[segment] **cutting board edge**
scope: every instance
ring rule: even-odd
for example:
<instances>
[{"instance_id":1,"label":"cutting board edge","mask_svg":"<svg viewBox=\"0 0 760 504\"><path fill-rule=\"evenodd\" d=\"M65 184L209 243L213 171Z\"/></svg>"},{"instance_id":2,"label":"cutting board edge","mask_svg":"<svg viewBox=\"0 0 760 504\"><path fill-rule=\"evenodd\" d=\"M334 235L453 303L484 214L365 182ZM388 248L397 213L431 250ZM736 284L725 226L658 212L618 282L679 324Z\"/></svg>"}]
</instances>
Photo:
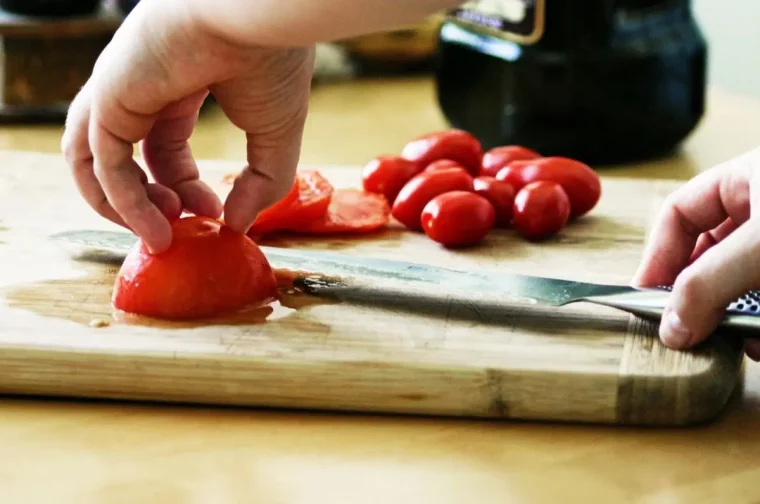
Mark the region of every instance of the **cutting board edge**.
<instances>
[{"instance_id":1,"label":"cutting board edge","mask_svg":"<svg viewBox=\"0 0 760 504\"><path fill-rule=\"evenodd\" d=\"M171 370L160 374L159 382L150 379L150 372L136 380L134 368L119 375L119 365L135 366L133 358L139 354L127 352L112 353L93 351L74 354L64 349L41 349L6 346L0 359L0 393L11 396L61 398L210 406L215 405L248 408L316 412L346 412L371 415L392 415L510 421L523 421L657 427L687 426L709 422L720 416L739 381L742 359L728 351L710 350L715 355L710 366L690 375L653 377L646 375L593 372L559 371L555 373L529 369L481 369L474 365L447 369L431 364L427 366L386 365L387 370L414 373L416 380L399 379L400 388L379 388L374 381L371 389L375 397L352 398L351 392L344 389L338 397L329 393L307 399L297 394L283 397L276 392L246 394L232 389L241 389L246 381L256 389L256 382L269 384L287 381L287 368L282 368L280 377L240 378L255 369L259 372L276 366L273 361L254 361L241 356L231 356L245 366L223 372L214 358L200 354L180 357L169 352L140 353L140 368L145 372L153 365ZM448 407L424 404L424 392L409 385L425 383L426 376L439 381L438 390L459 389L463 391L446 400ZM522 401L510 397L510 380L516 380L515 394L525 389L539 391L550 381L575 385L556 389L545 399L547 406L544 410L535 397ZM557 397L584 396L583 391L600 399L580 407L575 403L568 410L557 409ZM76 360L90 360L112 375L101 380L81 374L82 367ZM202 360L218 370L213 379L201 379L202 387L193 388L192 381L199 381L198 364ZM69 361L69 367L80 370L79 378L60 376L61 361ZM303 366L330 368L335 372L342 372L346 362L308 364L304 361ZM356 361L356 380L367 380L368 370ZM56 361L48 373L40 372L40 362ZM652 393L659 394L660 411L651 409ZM189 366L186 374L176 373L176 365L183 362ZM605 395L616 397L614 408L606 407ZM460 400L471 400L479 394L483 397L466 408ZM345 374L336 381L333 390L346 380ZM406 400L406 406L391 403L399 398ZM172 386L172 380L185 385L178 389ZM227 388L228 392L219 394L213 391Z\"/></svg>"}]
</instances>

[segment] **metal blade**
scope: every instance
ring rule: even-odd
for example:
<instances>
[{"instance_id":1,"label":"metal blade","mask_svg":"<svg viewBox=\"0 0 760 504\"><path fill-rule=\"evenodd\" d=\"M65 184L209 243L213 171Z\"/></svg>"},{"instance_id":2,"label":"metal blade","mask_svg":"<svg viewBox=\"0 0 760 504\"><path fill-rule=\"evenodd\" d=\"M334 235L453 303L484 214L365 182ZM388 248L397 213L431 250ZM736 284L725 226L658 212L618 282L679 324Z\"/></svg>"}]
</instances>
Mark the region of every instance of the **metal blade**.
<instances>
[{"instance_id":1,"label":"metal blade","mask_svg":"<svg viewBox=\"0 0 760 504\"><path fill-rule=\"evenodd\" d=\"M261 246L262 250L274 269L301 272L306 286L313 291L326 290L343 293L360 289L376 294L380 292L405 295L414 293L438 296L452 296L470 299L490 299L502 304L510 301L536 303L558 306L590 296L628 292L632 289L627 286L597 284L484 270L465 271L400 261L300 249L289 249ZM94 230L79 230L57 233L50 237L54 239L122 256L136 243L137 237L132 233Z\"/></svg>"}]
</instances>

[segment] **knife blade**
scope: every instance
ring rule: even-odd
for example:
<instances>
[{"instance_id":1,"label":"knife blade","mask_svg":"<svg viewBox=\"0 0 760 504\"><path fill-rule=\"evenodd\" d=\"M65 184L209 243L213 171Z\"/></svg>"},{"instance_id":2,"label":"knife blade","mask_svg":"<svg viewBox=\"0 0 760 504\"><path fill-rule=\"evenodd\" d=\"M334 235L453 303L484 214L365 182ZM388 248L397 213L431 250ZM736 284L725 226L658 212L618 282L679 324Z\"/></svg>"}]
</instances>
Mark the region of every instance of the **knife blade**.
<instances>
[{"instance_id":1,"label":"knife blade","mask_svg":"<svg viewBox=\"0 0 760 504\"><path fill-rule=\"evenodd\" d=\"M604 284L519 274L483 269L461 270L417 263L312 250L260 246L274 270L282 272L292 272L296 286L313 295L339 298L345 300L372 302L390 301L399 302L422 298L432 301L464 300L471 305L481 305L491 307L512 307L516 304L535 304L558 307L580 302L586 302L618 309L647 319L656 320L661 318L671 287L640 288L624 285ZM59 232L49 236L53 240L82 247L88 250L105 252L123 259L139 238L130 232L83 229ZM760 292L752 291L731 303L720 325L760 333Z\"/></svg>"}]
</instances>

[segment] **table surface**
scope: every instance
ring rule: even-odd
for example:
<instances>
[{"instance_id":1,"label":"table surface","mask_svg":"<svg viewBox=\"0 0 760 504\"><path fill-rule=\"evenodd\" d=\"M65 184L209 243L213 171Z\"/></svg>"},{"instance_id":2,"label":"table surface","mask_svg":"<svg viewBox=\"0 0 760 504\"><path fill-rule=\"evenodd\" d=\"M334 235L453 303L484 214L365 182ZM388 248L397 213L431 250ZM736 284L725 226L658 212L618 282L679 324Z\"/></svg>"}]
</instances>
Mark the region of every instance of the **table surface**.
<instances>
[{"instance_id":1,"label":"table surface","mask_svg":"<svg viewBox=\"0 0 760 504\"><path fill-rule=\"evenodd\" d=\"M630 503L730 502L734 504L760 502L760 366L748 362L743 386L721 419L707 426L669 430L440 419L127 404L7 399L0 401L0 502L11 503L243 503L412 503L599 502ZM315 87L303 146L302 163L361 165L379 152L396 153L411 136L446 126L436 107L432 82L424 77L329 84ZM760 144L760 100L712 90L709 99L709 113L679 154L670 159L605 170L604 175L685 179ZM202 117L192 143L196 157L244 160L244 137L213 107ZM0 129L0 148L59 152L61 125L49 126L8 126Z\"/></svg>"}]
</instances>

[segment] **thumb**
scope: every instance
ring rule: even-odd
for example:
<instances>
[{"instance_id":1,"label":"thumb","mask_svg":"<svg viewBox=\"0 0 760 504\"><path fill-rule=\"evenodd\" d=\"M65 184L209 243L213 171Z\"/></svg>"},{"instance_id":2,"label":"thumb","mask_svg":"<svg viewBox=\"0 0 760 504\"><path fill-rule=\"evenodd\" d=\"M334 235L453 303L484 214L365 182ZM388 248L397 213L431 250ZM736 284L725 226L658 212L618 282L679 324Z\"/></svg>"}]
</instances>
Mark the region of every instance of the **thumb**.
<instances>
[{"instance_id":1,"label":"thumb","mask_svg":"<svg viewBox=\"0 0 760 504\"><path fill-rule=\"evenodd\" d=\"M247 144L247 166L236 179L225 203L224 216L225 223L238 232L245 232L250 228L259 212L280 200L289 192L293 185L300 156L304 126L306 118L313 65L313 49L296 49L263 52L260 65L252 64L254 69L246 75L216 86L212 90L221 108L233 123L246 132Z\"/></svg>"},{"instance_id":2,"label":"thumb","mask_svg":"<svg viewBox=\"0 0 760 504\"><path fill-rule=\"evenodd\" d=\"M760 221L753 217L719 243L710 248L678 276L674 284L669 304L664 313L660 327L660 337L666 346L679 349L691 347L707 338L723 318L727 306L747 292L760 287Z\"/></svg>"}]
</instances>

